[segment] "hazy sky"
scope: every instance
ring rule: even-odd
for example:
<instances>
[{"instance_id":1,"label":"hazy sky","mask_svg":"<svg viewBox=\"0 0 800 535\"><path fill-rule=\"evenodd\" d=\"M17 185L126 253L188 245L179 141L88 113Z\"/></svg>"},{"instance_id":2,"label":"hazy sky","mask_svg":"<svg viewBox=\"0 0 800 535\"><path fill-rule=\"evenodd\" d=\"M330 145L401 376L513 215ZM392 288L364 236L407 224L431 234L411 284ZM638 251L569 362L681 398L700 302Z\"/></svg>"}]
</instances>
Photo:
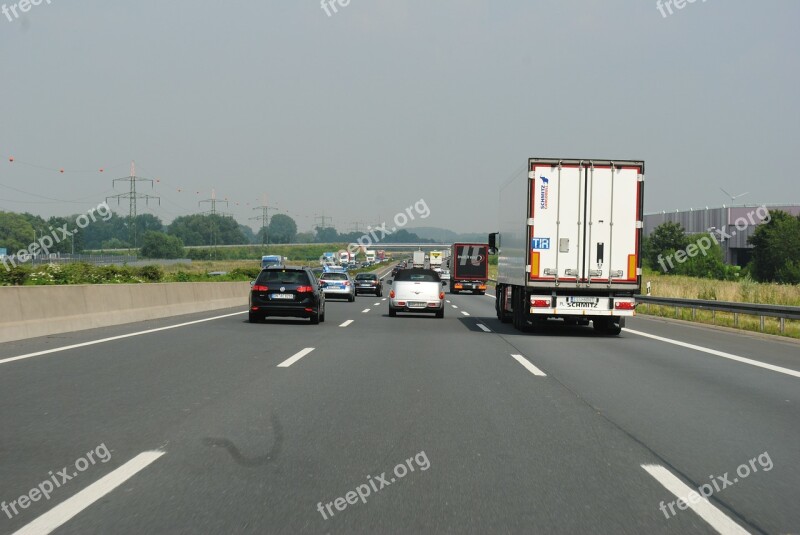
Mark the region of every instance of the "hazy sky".
<instances>
[{"instance_id":1,"label":"hazy sky","mask_svg":"<svg viewBox=\"0 0 800 535\"><path fill-rule=\"evenodd\" d=\"M698 0L664 18L653 0L355 0L328 16L317 0L215 2L204 0L152 1L44 0L18 19L0 14L0 210L28 211L46 216L86 211L114 193L110 180L127 175L130 160L135 159L141 176L161 179L150 193L162 197L161 206L139 207L168 220L201 210L197 200L210 198L212 188L231 201L228 211L244 224L262 198L296 218L301 230L311 229L316 215L331 216L341 232L355 222L376 224L424 198L432 214L420 224L467 232L496 230L498 185L523 168L528 157L626 158L646 160L646 212L731 203L719 188L745 195L736 203L800 202L794 167L799 150L800 1Z\"/></svg>"}]
</instances>

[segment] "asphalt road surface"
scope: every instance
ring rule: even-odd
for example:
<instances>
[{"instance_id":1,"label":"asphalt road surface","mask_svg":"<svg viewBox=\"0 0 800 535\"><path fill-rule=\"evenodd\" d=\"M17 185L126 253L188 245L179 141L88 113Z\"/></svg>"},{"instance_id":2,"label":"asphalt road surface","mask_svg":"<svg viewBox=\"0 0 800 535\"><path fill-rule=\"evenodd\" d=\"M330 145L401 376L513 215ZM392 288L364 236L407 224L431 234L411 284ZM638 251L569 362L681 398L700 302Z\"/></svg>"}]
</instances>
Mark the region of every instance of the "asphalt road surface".
<instances>
[{"instance_id":1,"label":"asphalt road surface","mask_svg":"<svg viewBox=\"0 0 800 535\"><path fill-rule=\"evenodd\" d=\"M0 533L121 534L178 533L800 533L800 345L794 342L642 317L634 318L619 337L597 336L590 327L559 327L544 335L522 334L496 320L491 296L449 295L445 319L407 315L389 319L386 299L360 295L354 303L328 300L326 322L316 327L303 320L246 321L246 307L2 344L0 353Z\"/></svg>"}]
</instances>

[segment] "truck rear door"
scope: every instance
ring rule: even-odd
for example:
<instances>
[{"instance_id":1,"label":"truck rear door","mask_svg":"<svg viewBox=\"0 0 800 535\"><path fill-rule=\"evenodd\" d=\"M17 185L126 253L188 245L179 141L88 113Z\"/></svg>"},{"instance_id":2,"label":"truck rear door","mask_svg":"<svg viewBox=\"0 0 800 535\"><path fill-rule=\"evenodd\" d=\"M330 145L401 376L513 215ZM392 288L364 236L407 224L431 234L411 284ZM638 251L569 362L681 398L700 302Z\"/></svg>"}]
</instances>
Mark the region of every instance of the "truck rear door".
<instances>
[{"instance_id":1,"label":"truck rear door","mask_svg":"<svg viewBox=\"0 0 800 535\"><path fill-rule=\"evenodd\" d=\"M488 272L488 246L481 244L465 244L456 246L456 257L452 263L453 267L451 268L454 278L461 279L486 279Z\"/></svg>"},{"instance_id":2,"label":"truck rear door","mask_svg":"<svg viewBox=\"0 0 800 535\"><path fill-rule=\"evenodd\" d=\"M594 286L626 288L639 286L642 207L643 162L634 162L543 160L531 159L530 164L530 212L529 216L530 266L529 283L533 286L550 286L555 282L564 287L589 287Z\"/></svg>"}]
</instances>

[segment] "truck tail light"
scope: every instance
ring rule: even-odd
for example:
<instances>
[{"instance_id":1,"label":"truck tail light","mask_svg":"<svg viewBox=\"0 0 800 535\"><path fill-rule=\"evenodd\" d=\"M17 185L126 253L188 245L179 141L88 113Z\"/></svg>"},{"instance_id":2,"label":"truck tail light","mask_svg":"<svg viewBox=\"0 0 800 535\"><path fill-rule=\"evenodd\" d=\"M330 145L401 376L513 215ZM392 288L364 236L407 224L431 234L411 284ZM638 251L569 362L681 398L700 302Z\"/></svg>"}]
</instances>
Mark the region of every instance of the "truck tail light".
<instances>
[{"instance_id":1,"label":"truck tail light","mask_svg":"<svg viewBox=\"0 0 800 535\"><path fill-rule=\"evenodd\" d=\"M635 308L635 302L633 301L616 301L615 304L615 309L620 310L634 310Z\"/></svg>"},{"instance_id":2,"label":"truck tail light","mask_svg":"<svg viewBox=\"0 0 800 535\"><path fill-rule=\"evenodd\" d=\"M486 290L487 287L486 284L482 284L479 286L479 290Z\"/></svg>"},{"instance_id":3,"label":"truck tail light","mask_svg":"<svg viewBox=\"0 0 800 535\"><path fill-rule=\"evenodd\" d=\"M462 289L463 287L464 286L460 283L456 283L454 286L455 289Z\"/></svg>"},{"instance_id":4,"label":"truck tail light","mask_svg":"<svg viewBox=\"0 0 800 535\"><path fill-rule=\"evenodd\" d=\"M268 286L260 285L255 285L252 287L252 291L257 292L265 292L269 291L269 290Z\"/></svg>"},{"instance_id":5,"label":"truck tail light","mask_svg":"<svg viewBox=\"0 0 800 535\"><path fill-rule=\"evenodd\" d=\"M551 301L548 299L534 299L532 298L530 302L532 307L547 308L551 307Z\"/></svg>"}]
</instances>

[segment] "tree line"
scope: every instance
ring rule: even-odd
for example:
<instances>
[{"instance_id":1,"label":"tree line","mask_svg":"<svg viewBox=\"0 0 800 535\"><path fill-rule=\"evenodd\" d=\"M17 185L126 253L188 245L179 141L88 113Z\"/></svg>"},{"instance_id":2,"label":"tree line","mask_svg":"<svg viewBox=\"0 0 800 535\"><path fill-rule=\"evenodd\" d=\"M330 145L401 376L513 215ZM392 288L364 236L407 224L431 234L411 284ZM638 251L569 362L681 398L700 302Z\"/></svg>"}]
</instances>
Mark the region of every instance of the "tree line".
<instances>
[{"instance_id":1,"label":"tree line","mask_svg":"<svg viewBox=\"0 0 800 535\"><path fill-rule=\"evenodd\" d=\"M299 232L295 220L286 214L277 214L271 217L268 226L255 232L248 226L239 224L233 217L214 214L197 214L177 217L166 226L159 217L149 214L138 215L135 219L135 228L131 228L130 218L112 213L108 219L93 221L64 239L56 241L49 249L50 253L82 253L88 250L127 249L136 248L146 258L185 258L184 246L244 245L263 244L358 242L363 233L354 232L341 234L334 228L316 228L314 232ZM0 212L0 248L6 248L8 256L27 249L38 239L45 235L58 236L60 228L76 230L76 220L80 214L65 217L55 216L46 219L29 213ZM405 230L381 238L383 243L431 242ZM134 234L136 243L132 243Z\"/></svg>"}]
</instances>

